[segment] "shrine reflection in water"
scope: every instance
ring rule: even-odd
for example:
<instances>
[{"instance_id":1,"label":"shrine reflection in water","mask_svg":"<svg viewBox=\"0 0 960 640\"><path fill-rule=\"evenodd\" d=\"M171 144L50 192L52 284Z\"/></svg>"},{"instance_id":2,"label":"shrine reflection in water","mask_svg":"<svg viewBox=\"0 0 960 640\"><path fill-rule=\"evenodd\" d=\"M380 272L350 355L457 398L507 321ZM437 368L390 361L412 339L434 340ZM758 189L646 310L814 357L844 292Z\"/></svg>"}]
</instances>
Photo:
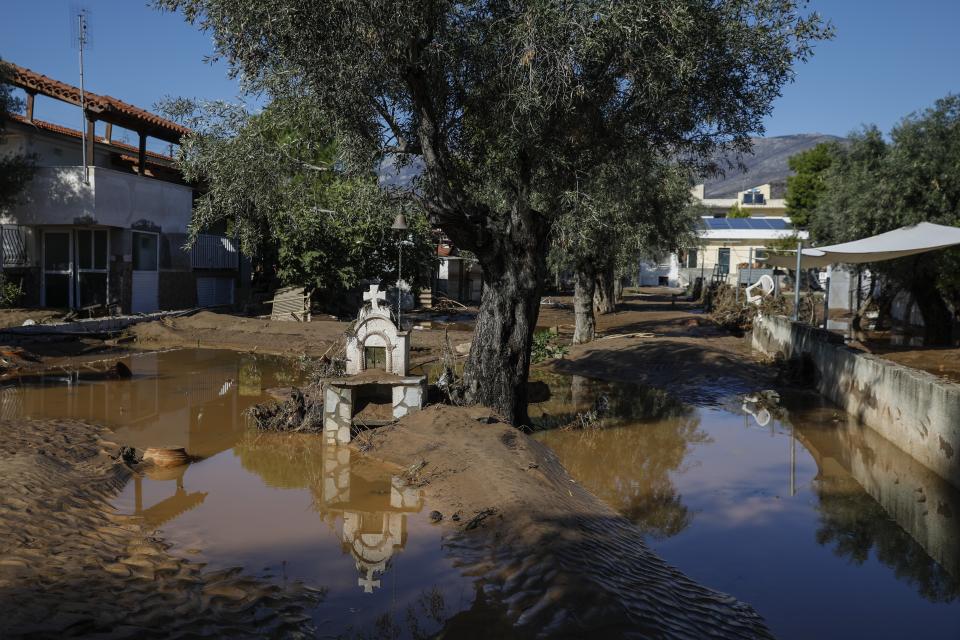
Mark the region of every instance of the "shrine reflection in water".
<instances>
[{"instance_id":1,"label":"shrine reflection in water","mask_svg":"<svg viewBox=\"0 0 960 640\"><path fill-rule=\"evenodd\" d=\"M441 531L423 514L419 490L405 486L388 470L343 447L324 447L320 435L261 433L251 429L243 413L250 406L270 399L265 389L297 383L300 373L290 359L212 350L181 350L137 355L122 359L134 375L129 379L115 379L106 365L25 378L0 388L0 411L5 418L20 417L87 420L112 427L115 441L140 448L182 446L200 461L173 469L156 469L132 480L114 501L119 512L138 516L172 545L171 551L215 568L240 567L249 574L279 582L299 580L326 592L313 614L316 625L332 635L413 637L436 632L453 618L492 617L471 579L461 576L442 551Z\"/></svg>"},{"instance_id":2,"label":"shrine reflection in water","mask_svg":"<svg viewBox=\"0 0 960 640\"><path fill-rule=\"evenodd\" d=\"M866 427L831 408L812 393L784 399L789 413L780 420L731 397L727 407L693 407L676 402L662 390L540 374L551 390L530 410L535 422L555 426L603 406L610 408L600 428L543 431L535 436L553 448L572 476L647 532L648 543L669 562L702 583L734 595L756 607L778 638L909 637L960 638L960 492Z\"/></svg>"}]
</instances>

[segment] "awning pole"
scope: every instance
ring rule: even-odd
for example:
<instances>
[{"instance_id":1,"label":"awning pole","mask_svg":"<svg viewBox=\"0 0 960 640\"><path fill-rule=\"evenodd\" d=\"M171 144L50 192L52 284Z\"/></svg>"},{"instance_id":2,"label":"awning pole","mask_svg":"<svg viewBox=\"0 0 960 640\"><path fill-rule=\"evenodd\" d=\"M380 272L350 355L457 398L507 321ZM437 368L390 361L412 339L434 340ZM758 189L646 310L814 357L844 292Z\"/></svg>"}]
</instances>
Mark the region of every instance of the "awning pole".
<instances>
[{"instance_id":1,"label":"awning pole","mask_svg":"<svg viewBox=\"0 0 960 640\"><path fill-rule=\"evenodd\" d=\"M824 314L823 329L828 329L829 305L829 300L831 283L832 273L832 265L827 266L827 272L824 301Z\"/></svg>"},{"instance_id":2,"label":"awning pole","mask_svg":"<svg viewBox=\"0 0 960 640\"><path fill-rule=\"evenodd\" d=\"M802 240L799 240L797 246L797 257L795 279L794 313L793 318L794 322L799 321L800 289L801 284L801 265L803 244Z\"/></svg>"}]
</instances>

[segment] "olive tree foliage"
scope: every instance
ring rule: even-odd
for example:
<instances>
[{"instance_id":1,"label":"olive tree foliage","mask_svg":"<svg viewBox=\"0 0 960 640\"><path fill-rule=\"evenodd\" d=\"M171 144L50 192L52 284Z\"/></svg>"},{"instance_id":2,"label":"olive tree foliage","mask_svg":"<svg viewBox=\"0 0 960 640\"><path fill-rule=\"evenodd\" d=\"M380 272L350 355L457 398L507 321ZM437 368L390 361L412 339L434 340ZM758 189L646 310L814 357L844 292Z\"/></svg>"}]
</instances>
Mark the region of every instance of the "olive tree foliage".
<instances>
[{"instance_id":1,"label":"olive tree foliage","mask_svg":"<svg viewBox=\"0 0 960 640\"><path fill-rule=\"evenodd\" d=\"M574 283L575 328L573 342L577 344L594 340L596 301L602 287L617 280L629 269L635 268L641 256L661 255L677 250L693 241L696 212L692 205L687 172L647 155L596 168L589 179L563 195L563 209L554 222L549 263L555 270L572 272ZM614 301L615 293L607 290L600 297Z\"/></svg>"},{"instance_id":2,"label":"olive tree foliage","mask_svg":"<svg viewBox=\"0 0 960 640\"><path fill-rule=\"evenodd\" d=\"M745 152L796 62L810 55L812 42L828 34L817 14L807 14L803 0L532 0L526 3L507 0L348 0L317 2L294 0L156 0L161 7L179 11L211 34L218 52L253 91L284 98L284 105L307 101L320 106L332 125L347 164L365 166L390 156L400 166L417 159L424 169L410 192L456 245L477 255L486 283L464 381L466 399L497 408L514 424L526 420L526 381L552 223L579 174L620 157L626 149L651 148L695 164L718 150Z\"/></svg>"},{"instance_id":3,"label":"olive tree foliage","mask_svg":"<svg viewBox=\"0 0 960 640\"><path fill-rule=\"evenodd\" d=\"M307 285L331 292L343 292L364 279L396 280L399 238L390 228L396 213L405 212L413 242L405 247L404 280L411 281L433 269L433 252L429 226L422 212L380 188L373 168L348 172L340 160L339 150L325 119L311 104L281 105L273 103L254 115L242 104L222 102L199 102L182 98L165 100L159 107L164 113L189 126L194 131L182 140L177 161L187 180L204 185L203 194L196 200L190 230L191 240L206 229L225 226L238 235L244 252L253 256L268 271L275 266L276 276L285 285Z\"/></svg>"},{"instance_id":4,"label":"olive tree foliage","mask_svg":"<svg viewBox=\"0 0 960 640\"><path fill-rule=\"evenodd\" d=\"M932 108L910 115L893 128L887 142L876 127L869 127L851 136L849 145L833 147L831 164L823 173L824 188L818 198L811 225L812 236L820 245L854 240L925 221L960 227L960 97L951 95L936 102ZM870 270L881 276L891 291L906 290L911 294L922 314L928 338L932 342L949 342L951 333L951 313L947 303L960 310L960 249L948 249L870 265Z\"/></svg>"},{"instance_id":5,"label":"olive tree foliage","mask_svg":"<svg viewBox=\"0 0 960 640\"><path fill-rule=\"evenodd\" d=\"M34 162L32 157L21 153L0 151L0 210L14 203L32 178L34 171ZM10 70L8 65L0 59L0 147L5 142L6 122L9 114L22 112L23 102L13 94L13 88L8 82Z\"/></svg>"},{"instance_id":6,"label":"olive tree foliage","mask_svg":"<svg viewBox=\"0 0 960 640\"><path fill-rule=\"evenodd\" d=\"M788 165L793 174L786 179L786 210L796 228L805 229L809 227L820 196L824 190L824 176L838 150L839 144L835 142L824 142L788 158Z\"/></svg>"}]
</instances>

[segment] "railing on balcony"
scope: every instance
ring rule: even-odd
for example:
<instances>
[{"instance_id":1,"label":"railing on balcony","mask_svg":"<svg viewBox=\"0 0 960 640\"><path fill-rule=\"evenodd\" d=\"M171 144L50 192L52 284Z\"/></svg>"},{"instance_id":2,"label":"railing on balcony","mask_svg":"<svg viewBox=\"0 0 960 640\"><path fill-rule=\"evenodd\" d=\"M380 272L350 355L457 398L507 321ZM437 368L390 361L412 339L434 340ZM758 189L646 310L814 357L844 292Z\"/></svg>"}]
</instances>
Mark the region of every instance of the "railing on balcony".
<instances>
[{"instance_id":1,"label":"railing on balcony","mask_svg":"<svg viewBox=\"0 0 960 640\"><path fill-rule=\"evenodd\" d=\"M26 228L19 225L2 225L0 228L0 265L5 268L8 267L15 267L28 266Z\"/></svg>"},{"instance_id":2,"label":"railing on balcony","mask_svg":"<svg viewBox=\"0 0 960 640\"><path fill-rule=\"evenodd\" d=\"M239 265L239 252L233 239L223 236L207 234L199 234L191 249L191 266L195 269L237 269Z\"/></svg>"}]
</instances>

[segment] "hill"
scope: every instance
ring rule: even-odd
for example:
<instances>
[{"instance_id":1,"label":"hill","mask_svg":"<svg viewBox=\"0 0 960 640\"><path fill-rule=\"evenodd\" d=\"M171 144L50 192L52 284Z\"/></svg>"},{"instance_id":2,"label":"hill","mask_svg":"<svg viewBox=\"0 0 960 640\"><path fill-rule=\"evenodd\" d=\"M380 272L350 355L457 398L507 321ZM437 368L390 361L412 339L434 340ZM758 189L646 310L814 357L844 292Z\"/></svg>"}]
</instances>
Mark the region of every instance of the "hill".
<instances>
[{"instance_id":1,"label":"hill","mask_svg":"<svg viewBox=\"0 0 960 640\"><path fill-rule=\"evenodd\" d=\"M813 133L811 134L799 134L753 139L753 154L740 159L747 169L745 173L734 168L726 170L726 174L705 180L705 196L711 198L734 197L738 191L770 182L783 181L790 173L787 163L789 157L824 142L841 141L845 139L832 135Z\"/></svg>"}]
</instances>

